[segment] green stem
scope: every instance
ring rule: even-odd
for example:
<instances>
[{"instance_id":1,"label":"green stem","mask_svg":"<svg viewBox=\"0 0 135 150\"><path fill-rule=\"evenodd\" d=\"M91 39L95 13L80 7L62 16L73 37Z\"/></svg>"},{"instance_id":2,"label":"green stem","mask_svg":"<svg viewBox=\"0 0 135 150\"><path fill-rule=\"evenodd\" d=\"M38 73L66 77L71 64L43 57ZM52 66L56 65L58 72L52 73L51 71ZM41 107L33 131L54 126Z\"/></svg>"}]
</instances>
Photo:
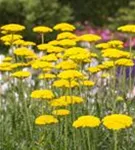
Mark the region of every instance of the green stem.
<instances>
[{"instance_id":1,"label":"green stem","mask_svg":"<svg viewBox=\"0 0 135 150\"><path fill-rule=\"evenodd\" d=\"M118 148L118 146L117 135L117 131L114 131L114 150L117 150Z\"/></svg>"},{"instance_id":2,"label":"green stem","mask_svg":"<svg viewBox=\"0 0 135 150\"><path fill-rule=\"evenodd\" d=\"M41 33L41 41L43 45L44 42L44 33Z\"/></svg>"}]
</instances>

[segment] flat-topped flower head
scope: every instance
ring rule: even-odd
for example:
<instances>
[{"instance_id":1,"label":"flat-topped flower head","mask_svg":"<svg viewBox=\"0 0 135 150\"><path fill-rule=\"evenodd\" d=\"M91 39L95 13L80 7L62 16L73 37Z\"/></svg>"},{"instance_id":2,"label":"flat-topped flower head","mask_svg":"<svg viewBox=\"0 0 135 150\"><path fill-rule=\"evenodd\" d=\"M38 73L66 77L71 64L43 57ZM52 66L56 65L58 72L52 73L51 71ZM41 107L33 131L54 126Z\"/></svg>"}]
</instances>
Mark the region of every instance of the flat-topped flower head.
<instances>
[{"instance_id":1,"label":"flat-topped flower head","mask_svg":"<svg viewBox=\"0 0 135 150\"><path fill-rule=\"evenodd\" d=\"M54 31L50 28L46 26L38 26L33 28L33 32L42 33L46 33Z\"/></svg>"},{"instance_id":2,"label":"flat-topped flower head","mask_svg":"<svg viewBox=\"0 0 135 150\"><path fill-rule=\"evenodd\" d=\"M120 58L130 58L131 56L130 52L123 51L118 49L113 48L109 48L107 49L102 51L102 55L103 57L115 59Z\"/></svg>"},{"instance_id":3,"label":"flat-topped flower head","mask_svg":"<svg viewBox=\"0 0 135 150\"><path fill-rule=\"evenodd\" d=\"M70 60L65 60L67 61L63 61L56 65L55 67L58 69L66 70L71 69L76 69L77 67L77 65L74 61Z\"/></svg>"},{"instance_id":4,"label":"flat-topped flower head","mask_svg":"<svg viewBox=\"0 0 135 150\"><path fill-rule=\"evenodd\" d=\"M82 82L81 80L81 85L84 86L91 87L95 85L96 84L92 81L88 80L83 80Z\"/></svg>"},{"instance_id":5,"label":"flat-topped flower head","mask_svg":"<svg viewBox=\"0 0 135 150\"><path fill-rule=\"evenodd\" d=\"M114 130L118 130L130 127L133 123L133 121L132 117L128 116L129 115L119 114L111 114L113 115L109 115L103 118L102 121L104 126L109 129Z\"/></svg>"},{"instance_id":6,"label":"flat-topped flower head","mask_svg":"<svg viewBox=\"0 0 135 150\"><path fill-rule=\"evenodd\" d=\"M53 28L54 28L54 30L67 31L74 31L75 30L75 26L72 25L68 23L58 23L60 24L56 24Z\"/></svg>"},{"instance_id":7,"label":"flat-topped flower head","mask_svg":"<svg viewBox=\"0 0 135 150\"><path fill-rule=\"evenodd\" d=\"M63 39L59 41L59 46L66 47L71 47L76 45L76 42L74 40L68 39Z\"/></svg>"},{"instance_id":8,"label":"flat-topped flower head","mask_svg":"<svg viewBox=\"0 0 135 150\"><path fill-rule=\"evenodd\" d=\"M13 53L18 56L26 56L24 57L28 56L32 56L35 55L33 56L37 55L31 50L25 47L23 47L15 49Z\"/></svg>"},{"instance_id":9,"label":"flat-topped flower head","mask_svg":"<svg viewBox=\"0 0 135 150\"><path fill-rule=\"evenodd\" d=\"M6 57L1 61L6 62L10 62L13 58L9 56Z\"/></svg>"},{"instance_id":10,"label":"flat-topped flower head","mask_svg":"<svg viewBox=\"0 0 135 150\"><path fill-rule=\"evenodd\" d=\"M120 31L130 33L135 33L135 25L133 24L129 24L127 25L121 26L117 28L119 32Z\"/></svg>"},{"instance_id":11,"label":"flat-topped flower head","mask_svg":"<svg viewBox=\"0 0 135 150\"><path fill-rule=\"evenodd\" d=\"M110 48L123 48L124 46L124 42L119 40L112 40L107 42Z\"/></svg>"},{"instance_id":12,"label":"flat-topped flower head","mask_svg":"<svg viewBox=\"0 0 135 150\"><path fill-rule=\"evenodd\" d=\"M25 26L18 24L8 24L3 26L2 25L1 30L8 32L6 33L13 33L21 31L25 29Z\"/></svg>"},{"instance_id":13,"label":"flat-topped flower head","mask_svg":"<svg viewBox=\"0 0 135 150\"><path fill-rule=\"evenodd\" d=\"M79 47L74 47L67 49L64 54L64 58L69 58L73 60L79 62L77 61L82 62L82 61L85 62L87 60L91 61L90 60L91 53L87 50L87 49Z\"/></svg>"},{"instance_id":14,"label":"flat-topped flower head","mask_svg":"<svg viewBox=\"0 0 135 150\"><path fill-rule=\"evenodd\" d=\"M97 35L93 34L85 34L80 36L79 36L77 40L78 41L82 41L91 42L95 42L101 40L101 37Z\"/></svg>"},{"instance_id":15,"label":"flat-topped flower head","mask_svg":"<svg viewBox=\"0 0 135 150\"><path fill-rule=\"evenodd\" d=\"M59 79L61 80L57 80L53 82L53 86L59 88L73 88L79 86L79 85L76 81L72 80L70 83L69 81L64 79Z\"/></svg>"},{"instance_id":16,"label":"flat-topped flower head","mask_svg":"<svg viewBox=\"0 0 135 150\"><path fill-rule=\"evenodd\" d=\"M56 78L56 75L55 74L47 73L43 73L38 76L39 79L52 79Z\"/></svg>"},{"instance_id":17,"label":"flat-topped flower head","mask_svg":"<svg viewBox=\"0 0 135 150\"><path fill-rule=\"evenodd\" d=\"M52 113L53 115L58 116L65 116L70 114L70 111L66 109L56 109L58 110L54 110Z\"/></svg>"},{"instance_id":18,"label":"flat-topped flower head","mask_svg":"<svg viewBox=\"0 0 135 150\"><path fill-rule=\"evenodd\" d=\"M38 60L34 60L36 61L33 61L32 66L32 68L37 69L42 69L49 68L53 68L53 64L50 62Z\"/></svg>"},{"instance_id":19,"label":"flat-topped flower head","mask_svg":"<svg viewBox=\"0 0 135 150\"><path fill-rule=\"evenodd\" d=\"M26 71L19 71L12 73L11 76L16 78L20 78L21 79L29 77L31 74L30 72Z\"/></svg>"},{"instance_id":20,"label":"flat-topped flower head","mask_svg":"<svg viewBox=\"0 0 135 150\"><path fill-rule=\"evenodd\" d=\"M59 33L57 36L57 40L66 39L76 39L78 37L76 35L70 32L62 32L63 33Z\"/></svg>"},{"instance_id":21,"label":"flat-topped flower head","mask_svg":"<svg viewBox=\"0 0 135 150\"><path fill-rule=\"evenodd\" d=\"M59 78L64 79L68 79L81 78L83 77L83 74L80 72L76 70L66 70L61 72L58 74L58 76Z\"/></svg>"},{"instance_id":22,"label":"flat-topped flower head","mask_svg":"<svg viewBox=\"0 0 135 150\"><path fill-rule=\"evenodd\" d=\"M55 61L57 61L57 58L55 53L53 53L51 54L45 55L40 58L40 60L52 62Z\"/></svg>"},{"instance_id":23,"label":"flat-topped flower head","mask_svg":"<svg viewBox=\"0 0 135 150\"><path fill-rule=\"evenodd\" d=\"M120 66L130 67L134 66L134 64L133 60L124 58L120 58L122 59L119 59L115 61L115 65Z\"/></svg>"},{"instance_id":24,"label":"flat-topped flower head","mask_svg":"<svg viewBox=\"0 0 135 150\"><path fill-rule=\"evenodd\" d=\"M92 66L94 67L90 67L89 66L88 71L93 74L101 71L102 70L98 67L100 66Z\"/></svg>"},{"instance_id":25,"label":"flat-topped flower head","mask_svg":"<svg viewBox=\"0 0 135 150\"><path fill-rule=\"evenodd\" d=\"M11 35L13 34L7 34L9 35L5 35L0 38L2 42L6 44L7 45L14 44L14 42L23 38L21 35L17 34Z\"/></svg>"},{"instance_id":26,"label":"flat-topped flower head","mask_svg":"<svg viewBox=\"0 0 135 150\"><path fill-rule=\"evenodd\" d=\"M54 116L50 115L42 115L38 117L35 119L35 124L40 125L46 125L58 123L58 121Z\"/></svg>"},{"instance_id":27,"label":"flat-topped flower head","mask_svg":"<svg viewBox=\"0 0 135 150\"><path fill-rule=\"evenodd\" d=\"M88 128L98 127L99 126L101 122L99 118L94 116L88 115L84 116L82 116L78 118L78 119L74 121L72 126L76 128L82 128L80 127L85 128L87 127Z\"/></svg>"},{"instance_id":28,"label":"flat-topped flower head","mask_svg":"<svg viewBox=\"0 0 135 150\"><path fill-rule=\"evenodd\" d=\"M54 96L54 95L52 91L50 90L45 89L41 89L39 90L35 90L31 93L31 97L37 99L43 99L50 100L55 97Z\"/></svg>"},{"instance_id":29,"label":"flat-topped flower head","mask_svg":"<svg viewBox=\"0 0 135 150\"><path fill-rule=\"evenodd\" d=\"M59 107L66 106L70 105L83 103L84 100L82 100L84 99L78 96L74 96L70 95L72 96L66 95L68 96L62 96L59 98L55 99L50 102L50 105L53 107Z\"/></svg>"}]
</instances>

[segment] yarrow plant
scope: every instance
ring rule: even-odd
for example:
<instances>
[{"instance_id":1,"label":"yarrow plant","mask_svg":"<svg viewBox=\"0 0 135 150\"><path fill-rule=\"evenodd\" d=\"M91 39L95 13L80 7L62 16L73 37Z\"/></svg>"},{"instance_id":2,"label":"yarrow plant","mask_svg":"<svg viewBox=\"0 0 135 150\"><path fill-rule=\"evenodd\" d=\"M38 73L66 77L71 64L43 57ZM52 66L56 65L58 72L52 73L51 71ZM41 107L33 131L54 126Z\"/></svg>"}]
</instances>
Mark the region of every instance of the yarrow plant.
<instances>
[{"instance_id":1,"label":"yarrow plant","mask_svg":"<svg viewBox=\"0 0 135 150\"><path fill-rule=\"evenodd\" d=\"M0 39L4 46L9 48L9 53L5 54L0 62L0 115L1 113L0 122L0 149L3 150L51 150L122 150L133 150L135 145L135 127L134 123L135 113L135 99L134 84L135 78L132 74L134 70L134 52L131 44L131 40L134 36L135 29L135 25L125 25L118 28L118 31L128 35L130 43L129 48L125 47L125 43L120 39L111 39L107 41L103 40L102 35L90 33L80 35L76 34L77 30L74 25L67 23L60 23L52 27L43 25L39 26L35 26L32 30L35 34L41 35L41 43L37 43L32 41L26 41L21 34L27 27L17 24L8 24L1 27L1 35ZM54 32L57 34L54 40L46 42L47 37L47 33L51 34ZM129 74L127 77L127 70L129 70Z\"/></svg>"}]
</instances>

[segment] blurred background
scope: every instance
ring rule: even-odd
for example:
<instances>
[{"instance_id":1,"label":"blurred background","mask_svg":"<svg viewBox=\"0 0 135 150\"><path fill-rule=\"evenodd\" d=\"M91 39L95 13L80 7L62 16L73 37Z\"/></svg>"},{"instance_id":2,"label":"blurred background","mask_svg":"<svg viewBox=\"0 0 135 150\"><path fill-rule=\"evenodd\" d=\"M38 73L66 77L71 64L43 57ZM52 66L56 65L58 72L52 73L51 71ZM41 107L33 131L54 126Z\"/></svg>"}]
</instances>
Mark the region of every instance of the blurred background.
<instances>
[{"instance_id":1,"label":"blurred background","mask_svg":"<svg viewBox=\"0 0 135 150\"><path fill-rule=\"evenodd\" d=\"M77 34L88 33L95 33L99 34L104 37L103 38L104 40L108 40L117 33L115 33L116 29L118 26L130 23L134 23L135 21L135 0L0 0L0 25L2 25L10 23L17 23L25 25L27 29L24 34L24 37L28 40L30 40L35 39L34 34L33 32L32 34L32 27L39 25L44 25L52 27L56 24L62 22L66 22L73 23L77 28L76 32ZM120 38L121 35L118 35L118 38Z\"/></svg>"}]
</instances>

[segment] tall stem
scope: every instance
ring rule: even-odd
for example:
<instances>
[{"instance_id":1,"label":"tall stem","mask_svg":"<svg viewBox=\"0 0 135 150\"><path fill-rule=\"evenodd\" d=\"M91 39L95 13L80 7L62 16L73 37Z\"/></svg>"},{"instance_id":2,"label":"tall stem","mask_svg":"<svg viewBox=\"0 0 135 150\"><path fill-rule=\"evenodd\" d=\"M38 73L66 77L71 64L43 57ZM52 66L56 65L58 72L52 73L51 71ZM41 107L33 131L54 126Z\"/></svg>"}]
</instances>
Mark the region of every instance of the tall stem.
<instances>
[{"instance_id":1,"label":"tall stem","mask_svg":"<svg viewBox=\"0 0 135 150\"><path fill-rule=\"evenodd\" d=\"M118 146L117 135L117 131L114 131L114 150L117 150L118 148Z\"/></svg>"}]
</instances>

